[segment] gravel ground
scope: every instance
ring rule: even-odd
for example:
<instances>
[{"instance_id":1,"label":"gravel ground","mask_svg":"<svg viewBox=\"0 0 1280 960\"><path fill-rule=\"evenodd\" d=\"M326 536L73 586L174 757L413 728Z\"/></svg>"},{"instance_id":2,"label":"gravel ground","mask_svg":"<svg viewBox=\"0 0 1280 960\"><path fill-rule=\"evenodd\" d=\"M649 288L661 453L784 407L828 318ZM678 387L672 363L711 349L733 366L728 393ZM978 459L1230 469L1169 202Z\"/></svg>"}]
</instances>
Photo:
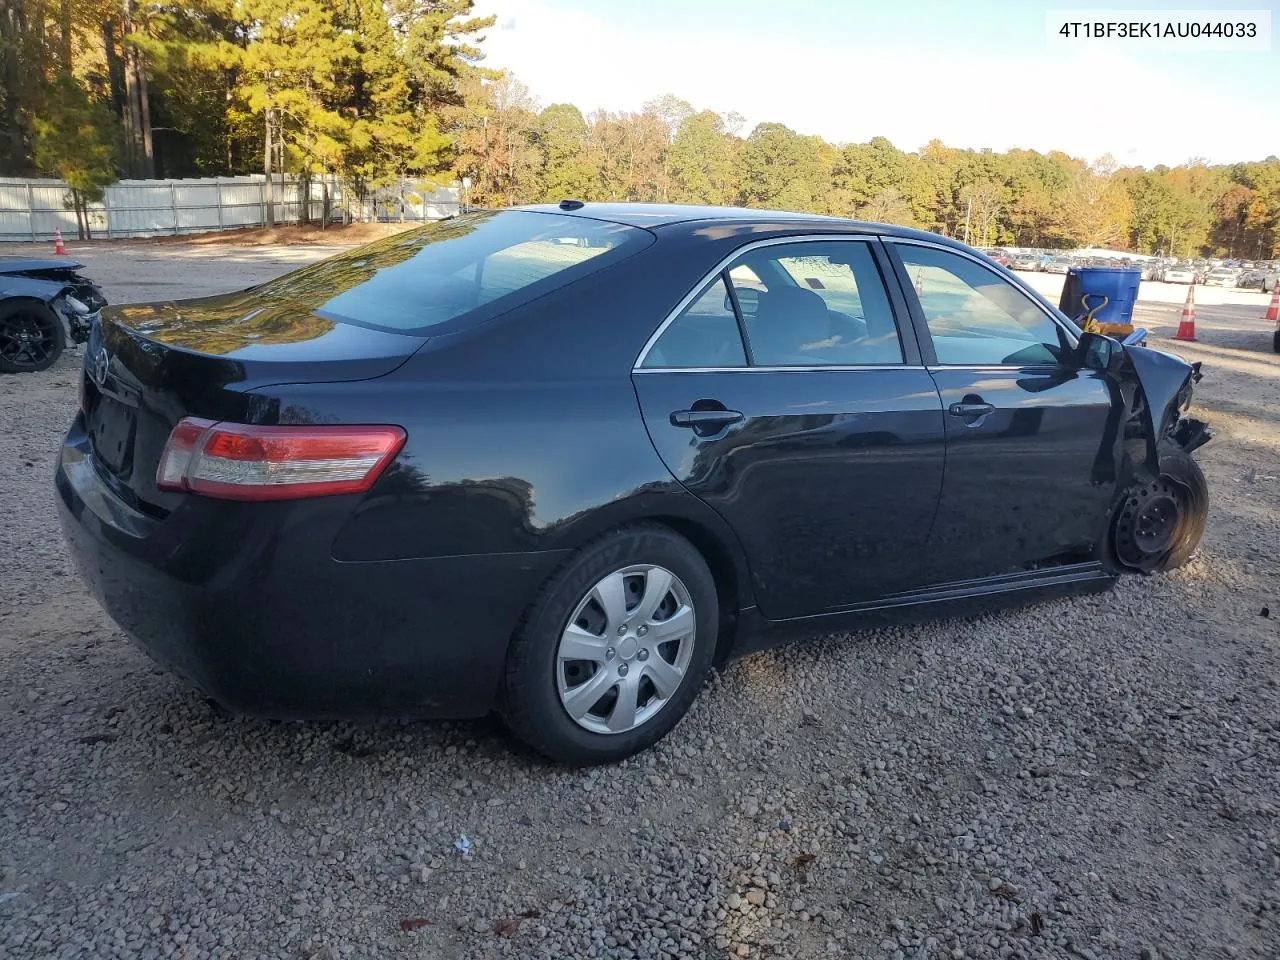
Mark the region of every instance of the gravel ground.
<instances>
[{"instance_id":1,"label":"gravel ground","mask_svg":"<svg viewBox=\"0 0 1280 960\"><path fill-rule=\"evenodd\" d=\"M549 766L521 749L493 723L286 724L227 718L158 670L120 636L74 579L56 527L50 478L55 446L73 411L78 350L45 374L0 378L0 957L250 958L887 957L1277 958L1280 948L1280 570L1280 363L1254 305L1201 310L1200 343L1175 345L1207 366L1196 403L1219 437L1201 452L1214 503L1203 548L1188 566L1168 577L1126 579L1113 593L969 620L824 638L738 661L712 680L687 719L654 751L614 767L576 773ZM241 265L191 259L188 282L235 284ZM1142 306L1140 322L1170 334L1177 306ZM144 290L133 275L114 275L98 271L110 290Z\"/></svg>"}]
</instances>

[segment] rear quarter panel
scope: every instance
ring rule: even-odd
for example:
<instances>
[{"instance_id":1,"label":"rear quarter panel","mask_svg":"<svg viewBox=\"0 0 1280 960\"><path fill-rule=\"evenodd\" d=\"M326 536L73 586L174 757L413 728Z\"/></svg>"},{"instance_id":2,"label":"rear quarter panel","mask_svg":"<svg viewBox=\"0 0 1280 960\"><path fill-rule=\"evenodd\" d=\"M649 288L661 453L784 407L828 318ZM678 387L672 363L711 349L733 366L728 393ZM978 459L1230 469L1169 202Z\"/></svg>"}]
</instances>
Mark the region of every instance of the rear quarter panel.
<instances>
[{"instance_id":1,"label":"rear quarter panel","mask_svg":"<svg viewBox=\"0 0 1280 960\"><path fill-rule=\"evenodd\" d=\"M710 532L734 561L738 584L750 583L735 538L721 519L675 480L656 453L644 427L629 374L636 355L669 310L716 261L719 244L706 243L705 257L664 252L664 243L475 329L431 340L397 371L377 379L340 384L287 384L263 388L280 422L394 423L407 429L407 446L335 536L332 553L337 560L358 561L572 550L619 526L642 519L677 520ZM739 601L750 602L744 585Z\"/></svg>"}]
</instances>

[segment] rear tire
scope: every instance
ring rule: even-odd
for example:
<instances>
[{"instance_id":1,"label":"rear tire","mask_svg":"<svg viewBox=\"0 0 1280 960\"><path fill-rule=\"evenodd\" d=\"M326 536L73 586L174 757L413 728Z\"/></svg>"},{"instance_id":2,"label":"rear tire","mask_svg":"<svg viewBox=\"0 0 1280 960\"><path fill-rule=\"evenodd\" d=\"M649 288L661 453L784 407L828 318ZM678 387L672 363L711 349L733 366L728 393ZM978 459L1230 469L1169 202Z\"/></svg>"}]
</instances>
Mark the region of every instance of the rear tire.
<instances>
[{"instance_id":1,"label":"rear tire","mask_svg":"<svg viewBox=\"0 0 1280 960\"><path fill-rule=\"evenodd\" d=\"M525 617L509 649L499 709L512 733L552 760L574 765L613 762L645 749L667 734L687 711L701 688L716 648L719 614L715 583L703 557L689 542L663 526L646 524L614 531L582 550L551 578Z\"/></svg>"},{"instance_id":2,"label":"rear tire","mask_svg":"<svg viewBox=\"0 0 1280 960\"><path fill-rule=\"evenodd\" d=\"M65 349L66 336L62 320L46 305L34 300L17 299L0 303L0 373L21 373L42 371L53 365Z\"/></svg>"},{"instance_id":3,"label":"rear tire","mask_svg":"<svg viewBox=\"0 0 1280 960\"><path fill-rule=\"evenodd\" d=\"M1160 476L1152 483L1135 485L1128 490L1116 513L1112 529L1112 552L1122 569L1147 573L1160 573L1179 568L1192 556L1202 537L1208 516L1209 496L1206 480L1198 464L1191 455L1172 443L1165 443L1160 448Z\"/></svg>"}]
</instances>

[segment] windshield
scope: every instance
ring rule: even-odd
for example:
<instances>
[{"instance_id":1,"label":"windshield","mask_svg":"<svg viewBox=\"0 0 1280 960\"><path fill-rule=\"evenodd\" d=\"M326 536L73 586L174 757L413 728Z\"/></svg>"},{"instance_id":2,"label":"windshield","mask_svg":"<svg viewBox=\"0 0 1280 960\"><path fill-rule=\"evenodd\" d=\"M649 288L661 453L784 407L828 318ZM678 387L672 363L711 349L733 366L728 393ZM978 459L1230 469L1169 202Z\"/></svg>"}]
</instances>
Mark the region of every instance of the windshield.
<instances>
[{"instance_id":1,"label":"windshield","mask_svg":"<svg viewBox=\"0 0 1280 960\"><path fill-rule=\"evenodd\" d=\"M463 316L467 325L478 323L636 252L652 242L651 233L624 225L578 217L517 210L472 213L407 231L302 269L255 288L260 297L292 301L323 318L402 333L433 334Z\"/></svg>"}]
</instances>

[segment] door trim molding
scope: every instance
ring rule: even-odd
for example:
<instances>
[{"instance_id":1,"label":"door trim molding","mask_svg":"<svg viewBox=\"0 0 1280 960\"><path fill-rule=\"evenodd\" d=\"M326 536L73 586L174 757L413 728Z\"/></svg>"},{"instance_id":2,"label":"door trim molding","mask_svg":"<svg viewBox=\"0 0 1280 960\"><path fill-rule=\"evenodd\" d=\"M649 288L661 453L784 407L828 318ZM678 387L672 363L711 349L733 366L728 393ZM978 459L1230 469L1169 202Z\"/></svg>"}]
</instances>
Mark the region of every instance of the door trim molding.
<instances>
[{"instance_id":1,"label":"door trim molding","mask_svg":"<svg viewBox=\"0 0 1280 960\"><path fill-rule=\"evenodd\" d=\"M633 369L633 374L709 373L786 373L809 372L852 372L865 371L869 372L914 370L919 371L929 369L922 365L900 364L867 364L863 365L829 365L743 366L707 367L654 367Z\"/></svg>"}]
</instances>

